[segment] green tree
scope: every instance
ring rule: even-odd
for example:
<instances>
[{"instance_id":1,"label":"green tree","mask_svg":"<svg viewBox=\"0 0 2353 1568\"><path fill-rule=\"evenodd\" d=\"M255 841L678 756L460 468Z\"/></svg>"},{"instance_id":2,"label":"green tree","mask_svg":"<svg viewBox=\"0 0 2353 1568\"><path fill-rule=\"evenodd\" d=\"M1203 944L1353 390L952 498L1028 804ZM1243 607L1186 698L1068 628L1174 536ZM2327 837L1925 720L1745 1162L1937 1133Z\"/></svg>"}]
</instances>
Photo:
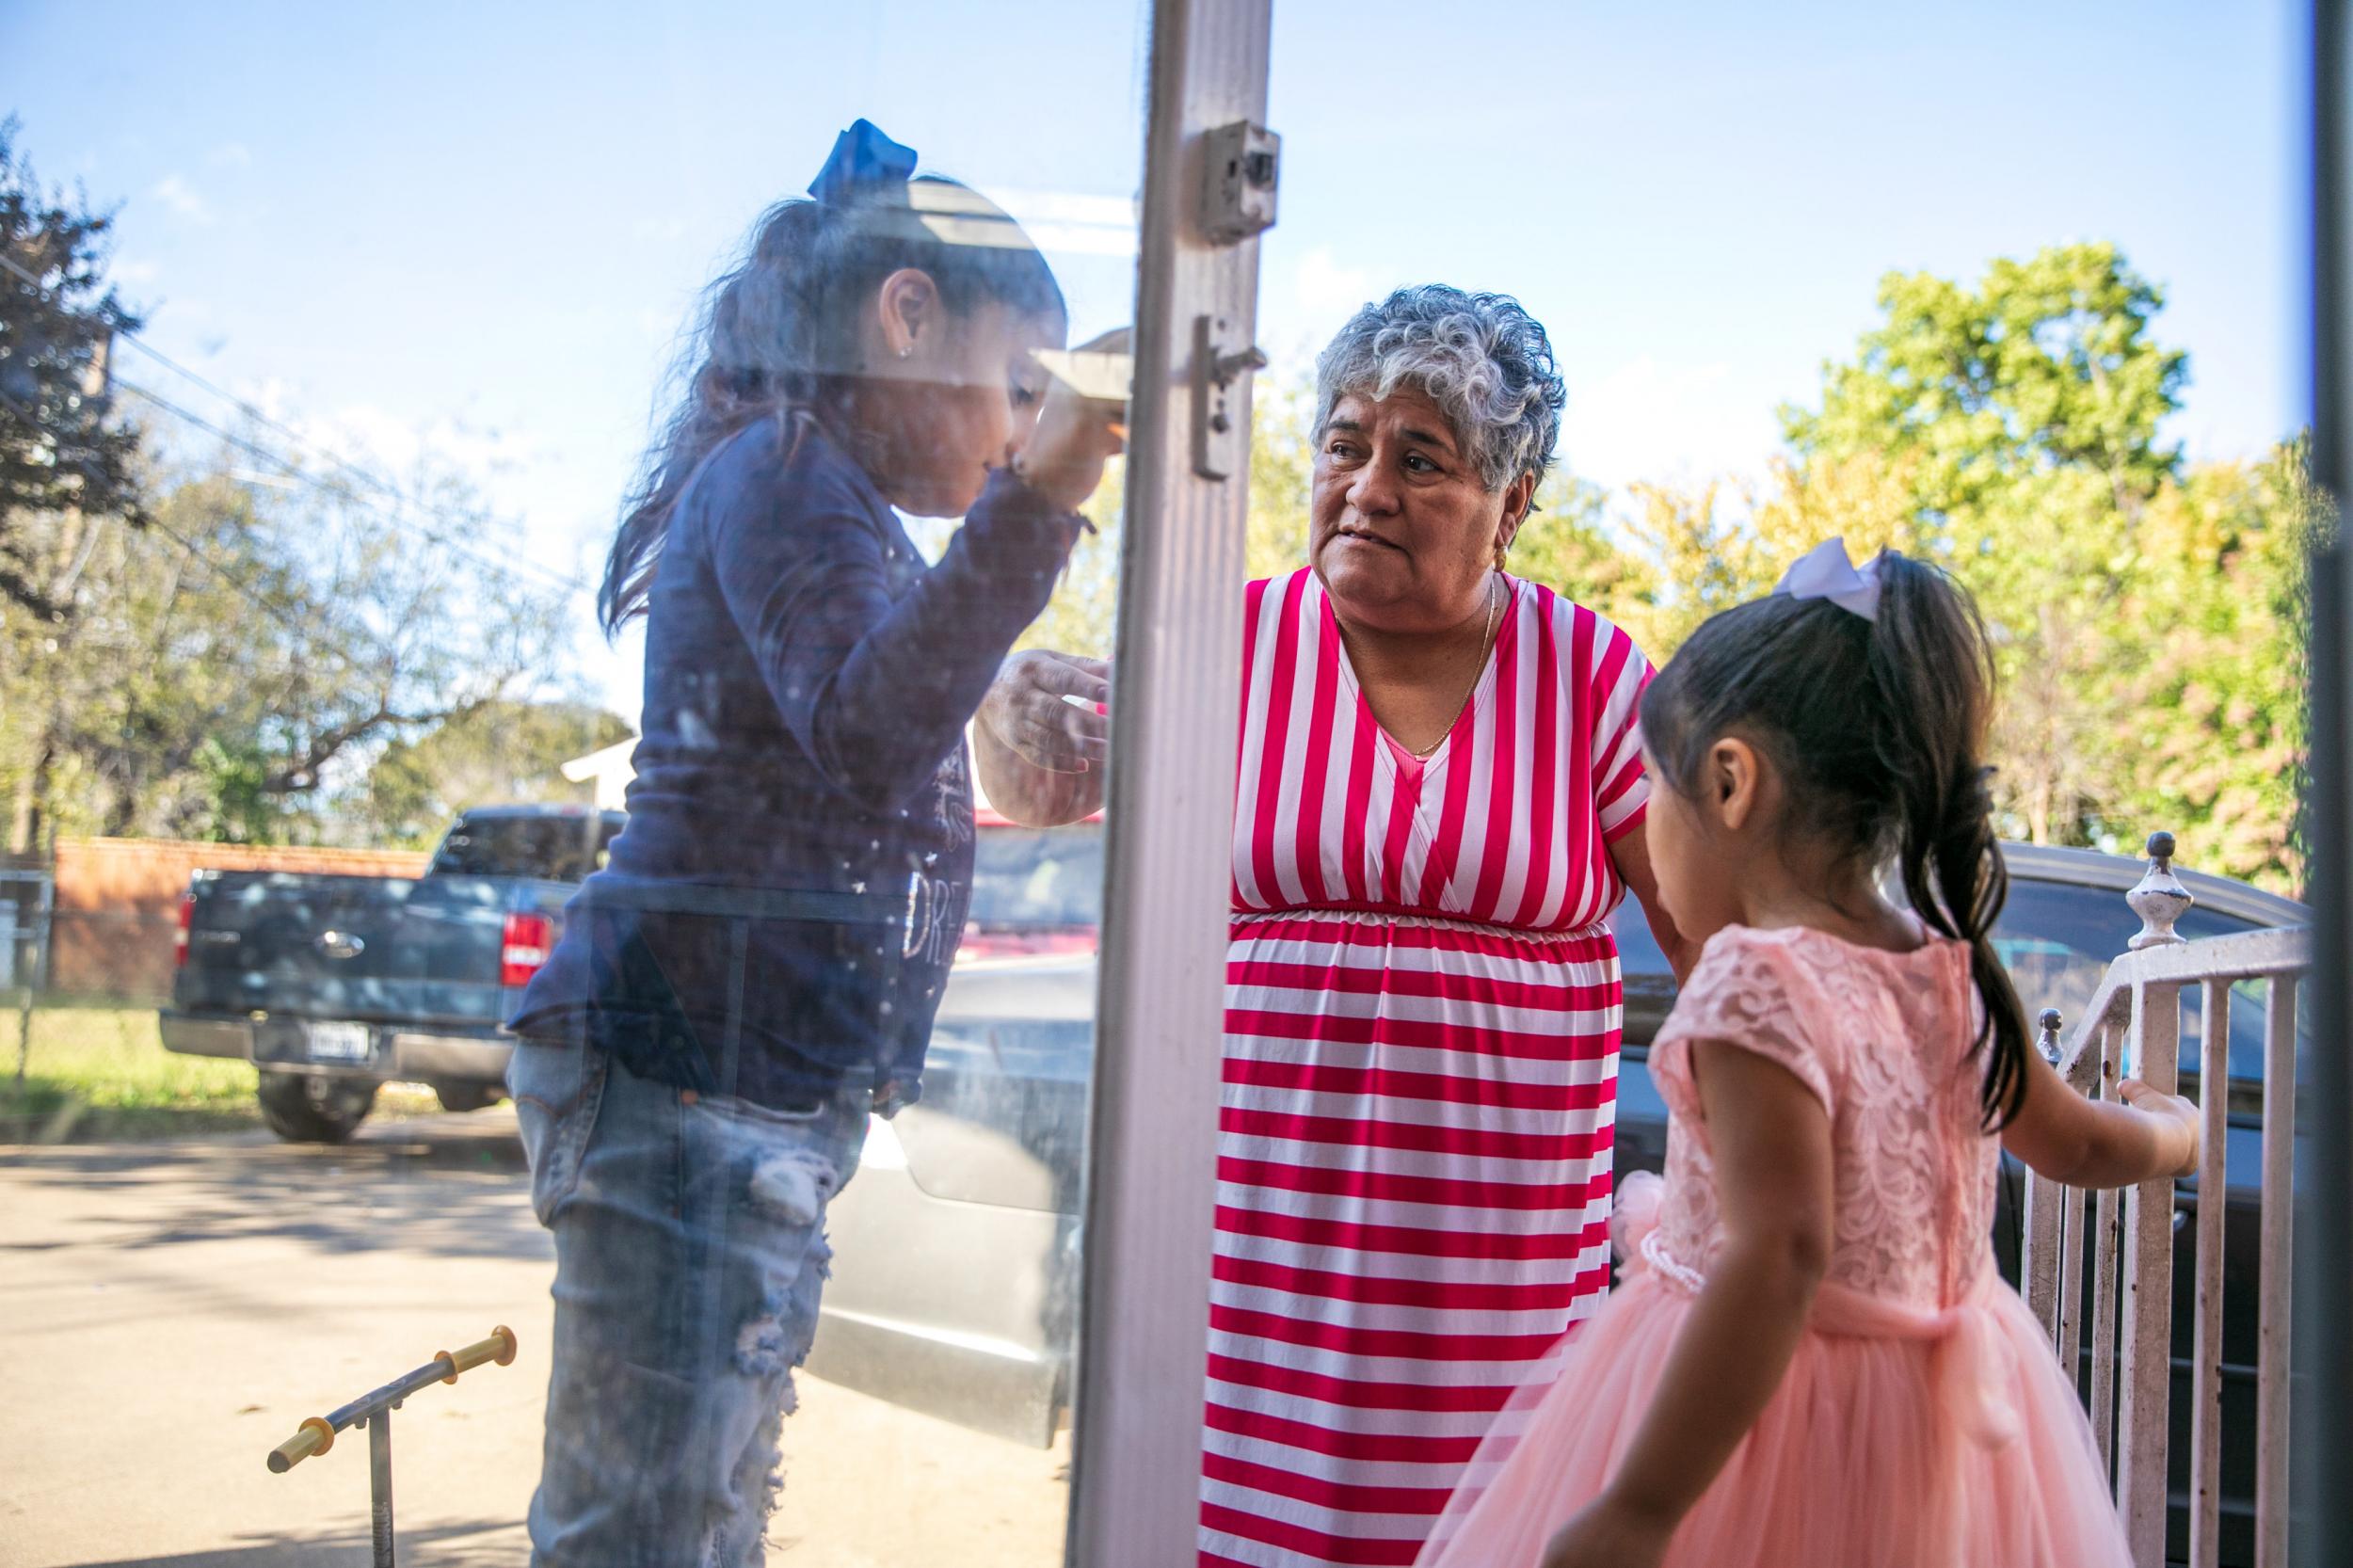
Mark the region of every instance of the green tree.
<instances>
[{"instance_id":1,"label":"green tree","mask_svg":"<svg viewBox=\"0 0 2353 1568\"><path fill-rule=\"evenodd\" d=\"M15 146L18 121L0 119L0 600L56 623L67 618L96 519L108 515L138 518L137 431L114 418L105 390L106 353L111 335L141 325L104 279L112 214L93 213L81 196L45 187ZM35 530L34 519L64 518L70 525Z\"/></svg>"},{"instance_id":2,"label":"green tree","mask_svg":"<svg viewBox=\"0 0 2353 1568\"><path fill-rule=\"evenodd\" d=\"M1903 469L1922 520L1962 522L2002 501L2024 479L2053 471L2096 473L2108 483L2117 508L2131 512L2179 469L2179 450L2158 443L2157 424L2177 408L2187 373L2186 355L2156 346L2148 327L2164 301L2160 290L2136 274L2112 244L2077 244L2046 248L2025 262L1996 259L1975 288L1926 273L1887 275L1877 300L1885 321L1862 336L1853 360L1825 363L1821 408L1784 408L1785 435L1801 463L1867 452Z\"/></svg>"},{"instance_id":3,"label":"green tree","mask_svg":"<svg viewBox=\"0 0 2353 1568\"><path fill-rule=\"evenodd\" d=\"M1926 274L1891 274L1881 285L1881 324L1864 334L1853 360L1825 364L1821 407L1782 410L1791 460L1759 516L1770 520L1777 556L1860 519L1855 544L1889 542L1948 563L1976 594L1993 635L2005 692L1997 722L1998 797L2020 831L2039 841L2090 841L2107 825L2104 807L2124 798L2117 750L2101 742L2135 722L2114 644L2137 567L2139 522L2160 493L2179 481L2180 451L2159 440L2159 423L2179 407L2185 356L2156 344L2149 330L2163 296L2107 244L2052 247L2025 261L1997 260L1974 287Z\"/></svg>"},{"instance_id":4,"label":"green tree","mask_svg":"<svg viewBox=\"0 0 2353 1568\"><path fill-rule=\"evenodd\" d=\"M1627 606L1650 589L1650 572L1614 538L1607 516L1609 495L1600 486L1558 470L1540 485L1530 515L1524 522L1508 554L1508 569L1518 577L1548 586L1615 619L1627 615Z\"/></svg>"},{"instance_id":5,"label":"green tree","mask_svg":"<svg viewBox=\"0 0 2353 1568\"><path fill-rule=\"evenodd\" d=\"M2305 564L2318 536L2333 526L2333 513L2309 474L2307 442L2285 443L2259 461L2201 463L2160 488L2137 531L2136 566L2110 647L2120 706L2132 721L2105 737L2118 787L2103 812L2131 829L2160 824L2181 833L2201 865L2293 893L2301 890L2307 863L2298 829L2306 767L2305 685L2310 616Z\"/></svg>"},{"instance_id":6,"label":"green tree","mask_svg":"<svg viewBox=\"0 0 2353 1568\"><path fill-rule=\"evenodd\" d=\"M17 607L0 606L0 784L16 803L18 829L47 822L62 832L273 841L365 839L368 771L381 749L499 702L560 692L570 596L497 574L390 520L369 496L320 481L270 488L236 476L227 454L174 478L157 478L148 528L100 519L61 626ZM407 488L436 518L438 535L493 548L515 541L458 475L424 471ZM63 526L55 515L35 520L36 532Z\"/></svg>"},{"instance_id":7,"label":"green tree","mask_svg":"<svg viewBox=\"0 0 2353 1568\"><path fill-rule=\"evenodd\" d=\"M397 739L386 745L369 769L361 814L370 824L372 842L419 848L428 846L460 811L478 805L576 802L585 798L584 787L562 778L562 763L628 739L634 731L617 715L588 703L498 698L454 715L411 739Z\"/></svg>"}]
</instances>

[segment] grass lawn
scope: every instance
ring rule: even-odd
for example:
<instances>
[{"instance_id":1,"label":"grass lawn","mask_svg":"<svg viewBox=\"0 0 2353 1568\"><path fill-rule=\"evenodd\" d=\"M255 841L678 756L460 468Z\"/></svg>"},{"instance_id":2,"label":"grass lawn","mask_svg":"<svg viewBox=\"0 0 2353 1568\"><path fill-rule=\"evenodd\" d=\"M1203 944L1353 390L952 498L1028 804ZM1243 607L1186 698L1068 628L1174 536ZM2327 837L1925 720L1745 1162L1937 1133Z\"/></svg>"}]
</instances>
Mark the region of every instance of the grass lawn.
<instances>
[{"instance_id":1,"label":"grass lawn","mask_svg":"<svg viewBox=\"0 0 2353 1568\"><path fill-rule=\"evenodd\" d=\"M179 1136L261 1127L255 1094L257 1072L248 1063L176 1055L162 1047L154 1006L45 998L33 1010L26 1079L18 1083L19 1016L14 1004L0 1006L0 1142L98 1141ZM375 1116L416 1115L440 1109L430 1090L414 1085L388 1085L377 1095Z\"/></svg>"}]
</instances>

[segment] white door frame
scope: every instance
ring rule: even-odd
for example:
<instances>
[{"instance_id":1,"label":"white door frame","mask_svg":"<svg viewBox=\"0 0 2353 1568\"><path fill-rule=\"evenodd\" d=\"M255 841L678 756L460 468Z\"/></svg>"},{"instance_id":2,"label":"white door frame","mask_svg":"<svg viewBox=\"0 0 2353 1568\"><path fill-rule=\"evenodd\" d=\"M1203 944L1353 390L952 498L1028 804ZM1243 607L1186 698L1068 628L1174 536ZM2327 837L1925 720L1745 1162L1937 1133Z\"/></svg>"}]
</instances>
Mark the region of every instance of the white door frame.
<instances>
[{"instance_id":1,"label":"white door frame","mask_svg":"<svg viewBox=\"0 0 2353 1568\"><path fill-rule=\"evenodd\" d=\"M1243 459L1222 480L1196 473L1193 387L1196 321L1223 320L1227 348L1255 342L1258 242L1215 243L1200 222L1205 132L1265 117L1271 0L1156 0L1153 9L1132 402L1112 709L1113 760L1109 782L1105 898L1084 1238L1084 1291L1074 1403L1073 1486L1067 1561L1082 1568L1192 1568L1196 1544L1228 913L1248 465L1249 376L1238 376L1227 405Z\"/></svg>"}]
</instances>

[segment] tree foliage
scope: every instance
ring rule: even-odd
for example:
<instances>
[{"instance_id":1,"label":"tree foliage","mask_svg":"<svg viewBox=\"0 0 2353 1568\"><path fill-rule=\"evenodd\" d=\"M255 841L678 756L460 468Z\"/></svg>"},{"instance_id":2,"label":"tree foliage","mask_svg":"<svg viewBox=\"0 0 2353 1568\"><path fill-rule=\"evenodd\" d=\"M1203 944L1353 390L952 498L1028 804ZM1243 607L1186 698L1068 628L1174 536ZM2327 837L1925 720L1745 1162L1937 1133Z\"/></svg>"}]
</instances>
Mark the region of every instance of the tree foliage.
<instances>
[{"instance_id":1,"label":"tree foliage","mask_svg":"<svg viewBox=\"0 0 2353 1568\"><path fill-rule=\"evenodd\" d=\"M520 768L541 741L612 725L582 723L565 668L574 595L496 566L523 552L512 523L493 514L463 474L427 460L400 487L342 461L315 471L280 453L276 478L245 466L272 451L259 429L200 452L123 421L104 393L105 344L141 327L104 278L110 216L42 185L14 148L15 121L0 126L0 787L11 852L39 850L61 831L261 841L379 838L377 768L431 796L461 749L454 736L511 720ZM543 727L536 709L552 701L561 717Z\"/></svg>"},{"instance_id":2,"label":"tree foliage","mask_svg":"<svg viewBox=\"0 0 2353 1568\"><path fill-rule=\"evenodd\" d=\"M2070 245L1993 264L1973 286L1925 274L1889 275L1880 289L1881 322L1862 336L1851 358L1824 365L1819 405L1782 410L1786 447L1759 486L1633 487L1621 537L1640 564L1624 587L1598 600L1663 660L1707 614L1768 591L1789 561L1826 538L1843 536L1858 559L1886 546L1941 563L1974 593L1994 641L2001 691L1993 752L2007 832L2039 841L2128 849L2157 826L2180 832L2201 866L2284 888L2299 885L2303 860L2294 833L2302 762L2303 558L2328 516L2295 442L2253 459L2188 466L2161 432L2187 376L2186 358L2152 335L2163 296L2108 245Z\"/></svg>"},{"instance_id":3,"label":"tree foliage","mask_svg":"<svg viewBox=\"0 0 2353 1568\"><path fill-rule=\"evenodd\" d=\"M497 698L455 714L412 738L396 739L383 748L367 772L364 799L354 812L370 825L372 841L397 847L427 847L460 811L478 805L577 802L584 789L562 778L561 764L630 738L632 728L616 715L588 703Z\"/></svg>"},{"instance_id":4,"label":"tree foliage","mask_svg":"<svg viewBox=\"0 0 2353 1568\"><path fill-rule=\"evenodd\" d=\"M559 682L570 601L562 591L487 573L472 559L398 528L365 494L323 482L280 488L254 484L223 455L176 473L152 475L151 527L102 518L61 624L19 611L0 615L0 773L15 803L13 837L28 847L52 831L264 841L374 838L369 775L382 752L460 719L511 707ZM504 531L457 475L425 472L409 488L452 536L495 542ZM33 537L63 525L53 517L32 520Z\"/></svg>"},{"instance_id":5,"label":"tree foliage","mask_svg":"<svg viewBox=\"0 0 2353 1568\"><path fill-rule=\"evenodd\" d=\"M2186 356L2158 344L2151 327L2164 298L2110 246L2086 243L1993 263L1974 287L1923 274L1889 276L1879 296L1883 321L1862 337L1853 359L1825 366L1820 407L1783 410L1791 456L1756 530L1769 561L1842 531L1855 547L1890 544L1945 562L1975 592L1994 636L2003 692L1997 723L1998 796L2018 831L2040 841L2128 844L2157 825L2185 832L2207 866L2285 885L2300 871L2289 835L2302 737L2297 672L2305 630L2293 587L2317 514L2297 450L2190 469L2161 432L2187 377Z\"/></svg>"},{"instance_id":6,"label":"tree foliage","mask_svg":"<svg viewBox=\"0 0 2353 1568\"><path fill-rule=\"evenodd\" d=\"M30 162L16 151L17 120L0 119L0 600L55 622L69 614L88 536L72 529L62 537L33 538L26 521L41 515L139 517L138 431L112 418L105 384L105 354L111 335L141 325L104 278L112 215L91 212L83 197L42 186Z\"/></svg>"}]
</instances>

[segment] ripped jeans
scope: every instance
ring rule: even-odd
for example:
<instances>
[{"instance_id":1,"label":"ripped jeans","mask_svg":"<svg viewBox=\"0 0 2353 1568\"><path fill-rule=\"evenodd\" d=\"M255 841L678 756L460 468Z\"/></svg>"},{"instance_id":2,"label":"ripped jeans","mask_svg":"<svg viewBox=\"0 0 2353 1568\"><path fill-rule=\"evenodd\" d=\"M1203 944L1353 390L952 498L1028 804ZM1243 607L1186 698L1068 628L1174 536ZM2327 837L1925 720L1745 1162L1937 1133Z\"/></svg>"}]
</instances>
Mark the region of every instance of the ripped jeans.
<instances>
[{"instance_id":1,"label":"ripped jeans","mask_svg":"<svg viewBox=\"0 0 2353 1568\"><path fill-rule=\"evenodd\" d=\"M780 1422L795 1404L792 1376L813 1339L830 1253L823 1233L826 1205L854 1173L866 1132L871 1096L861 1088L798 1113L640 1080L589 1045L520 1044L508 1074L531 1169L534 1209L556 1239L555 1312L542 1475L528 1515L534 1564L546 1568L732 1567L764 1561L764 1528L778 1491Z\"/></svg>"}]
</instances>

